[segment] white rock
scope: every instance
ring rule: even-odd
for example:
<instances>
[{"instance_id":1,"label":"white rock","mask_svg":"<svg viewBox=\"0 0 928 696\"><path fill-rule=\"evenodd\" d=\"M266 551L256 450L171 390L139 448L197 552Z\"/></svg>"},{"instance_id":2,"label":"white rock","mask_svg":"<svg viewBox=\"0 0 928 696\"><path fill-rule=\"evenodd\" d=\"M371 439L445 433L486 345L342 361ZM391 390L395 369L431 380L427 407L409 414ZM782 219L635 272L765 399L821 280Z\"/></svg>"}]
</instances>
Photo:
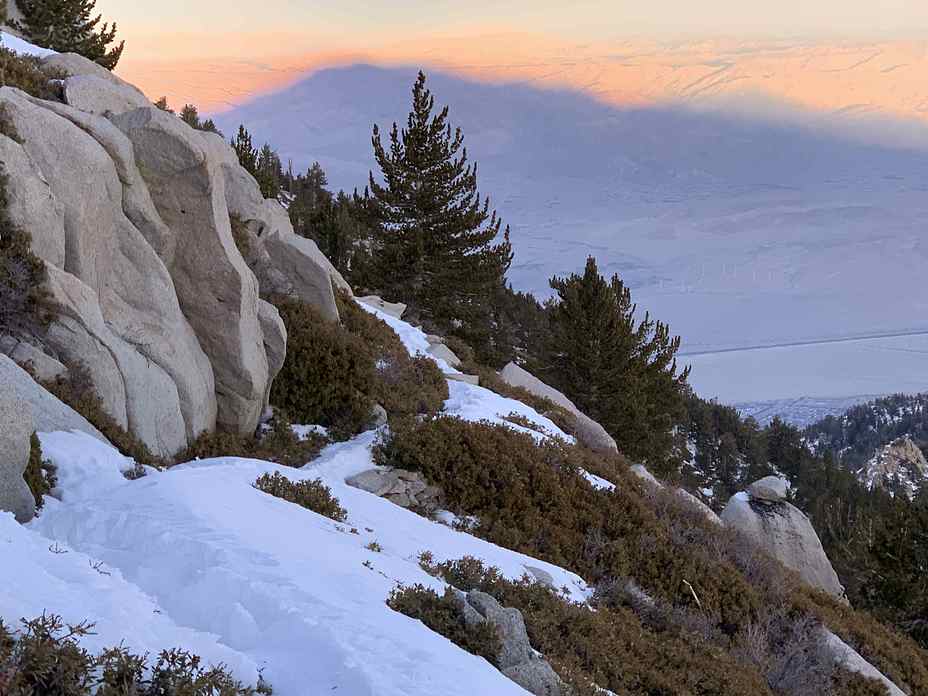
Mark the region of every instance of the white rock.
<instances>
[{"instance_id":1,"label":"white rock","mask_svg":"<svg viewBox=\"0 0 928 696\"><path fill-rule=\"evenodd\" d=\"M790 488L790 482L784 478L776 476L767 476L753 483L748 487L747 491L752 499L770 501L775 502L785 500Z\"/></svg>"},{"instance_id":2,"label":"white rock","mask_svg":"<svg viewBox=\"0 0 928 696\"><path fill-rule=\"evenodd\" d=\"M445 361L449 365L454 368L461 368L462 362L452 350L442 343L430 343L428 351L429 355Z\"/></svg>"},{"instance_id":3,"label":"white rock","mask_svg":"<svg viewBox=\"0 0 928 696\"><path fill-rule=\"evenodd\" d=\"M98 75L84 74L68 77L63 82L63 92L65 101L68 105L92 114L118 114L138 108L150 106L151 102L135 88L127 84L119 84Z\"/></svg>"},{"instance_id":4,"label":"white rock","mask_svg":"<svg viewBox=\"0 0 928 696\"><path fill-rule=\"evenodd\" d=\"M839 637L826 628L822 627L823 639L826 647L832 655L836 663L847 670L881 682L886 686L890 696L908 696L900 688L848 645Z\"/></svg>"},{"instance_id":5,"label":"white rock","mask_svg":"<svg viewBox=\"0 0 928 696\"><path fill-rule=\"evenodd\" d=\"M613 453L619 451L614 439L601 425L584 414L564 394L543 382L523 368L511 362L503 368L499 376L509 385L523 388L536 396L546 398L565 409L574 416L575 420L572 433L580 443L596 452L607 453Z\"/></svg>"},{"instance_id":6,"label":"white rock","mask_svg":"<svg viewBox=\"0 0 928 696\"><path fill-rule=\"evenodd\" d=\"M24 523L32 519L35 512L35 503L31 492L23 477L30 455L30 439L34 429L29 406L17 398L17 393L3 388L0 392L0 511L12 512L19 522Z\"/></svg>"},{"instance_id":7,"label":"white rock","mask_svg":"<svg viewBox=\"0 0 928 696\"><path fill-rule=\"evenodd\" d=\"M212 365L216 381L217 422L228 430L245 434L253 432L259 421L269 380L268 362L258 315L258 283L233 242L225 194L224 179L218 164L209 158L203 139L198 133L169 113L150 107L121 114L111 119L133 144L135 157L159 214L175 237L175 255L169 268L182 309Z\"/></svg>"},{"instance_id":8,"label":"white rock","mask_svg":"<svg viewBox=\"0 0 928 696\"><path fill-rule=\"evenodd\" d=\"M838 598L844 598L844 590L823 548L819 538L807 517L798 509L786 501L773 502L755 499L743 492L731 497L721 516L725 525L738 531L785 566L796 571L805 582Z\"/></svg>"},{"instance_id":9,"label":"white rock","mask_svg":"<svg viewBox=\"0 0 928 696\"><path fill-rule=\"evenodd\" d=\"M0 392L15 395L17 402L28 406L32 414L34 429L39 432L78 431L89 435L104 443L109 444L106 438L82 416L62 402L36 382L21 368L5 355L0 355Z\"/></svg>"}]
</instances>

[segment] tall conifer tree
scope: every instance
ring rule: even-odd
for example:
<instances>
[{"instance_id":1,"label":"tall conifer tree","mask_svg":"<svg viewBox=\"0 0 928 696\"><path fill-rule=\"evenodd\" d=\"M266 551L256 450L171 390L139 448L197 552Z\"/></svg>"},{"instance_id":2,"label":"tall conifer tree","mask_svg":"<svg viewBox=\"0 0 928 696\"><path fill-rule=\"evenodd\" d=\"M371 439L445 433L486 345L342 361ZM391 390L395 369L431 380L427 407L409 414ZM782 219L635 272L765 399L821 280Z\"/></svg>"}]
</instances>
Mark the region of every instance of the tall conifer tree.
<instances>
[{"instance_id":1,"label":"tall conifer tree","mask_svg":"<svg viewBox=\"0 0 928 696\"><path fill-rule=\"evenodd\" d=\"M115 68L123 52L124 42L111 46L116 40L117 29L116 24L101 23L102 15L94 15L96 0L8 0L16 3L22 15L22 22L9 22L13 28L21 32L35 44L61 52L72 52L80 54L110 70Z\"/></svg>"},{"instance_id":2,"label":"tall conifer tree","mask_svg":"<svg viewBox=\"0 0 928 696\"><path fill-rule=\"evenodd\" d=\"M676 427L685 420L685 387L689 369L678 372L675 356L681 339L671 336L668 325L651 319L647 312L639 322L630 291L616 274L609 282L599 273L595 258L589 257L583 275L574 274L566 278L553 278L550 282L558 297L548 304L548 339L538 369L546 378L570 397L580 409L602 424L616 440L621 451L635 460L649 462L665 471L676 444Z\"/></svg>"},{"instance_id":3,"label":"tall conifer tree","mask_svg":"<svg viewBox=\"0 0 928 696\"><path fill-rule=\"evenodd\" d=\"M501 233L501 221L489 207L489 197L482 200L477 189L477 165L469 162L460 128L452 128L448 121L448 106L434 114L434 98L426 87L426 77L421 71L413 88L413 105L404 130L394 123L385 148L378 126L374 126L372 140L375 157L381 171L383 185L371 173L366 203L374 227L373 250L373 278L386 297L408 303L421 320L445 329L462 325L475 330L480 335L489 335L488 325L492 322L490 304L493 293L503 286L512 257L508 228Z\"/></svg>"}]
</instances>

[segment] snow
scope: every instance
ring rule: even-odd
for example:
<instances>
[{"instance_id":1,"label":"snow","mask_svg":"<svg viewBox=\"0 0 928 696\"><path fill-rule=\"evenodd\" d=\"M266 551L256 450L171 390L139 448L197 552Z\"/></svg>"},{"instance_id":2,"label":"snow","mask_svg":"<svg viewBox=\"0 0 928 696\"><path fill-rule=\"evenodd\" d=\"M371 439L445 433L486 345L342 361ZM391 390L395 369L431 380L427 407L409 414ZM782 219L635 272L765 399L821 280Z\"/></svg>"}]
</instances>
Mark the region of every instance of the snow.
<instances>
[{"instance_id":1,"label":"snow","mask_svg":"<svg viewBox=\"0 0 928 696\"><path fill-rule=\"evenodd\" d=\"M64 475L62 502L49 499L44 513L27 527L16 525L8 515L0 519L0 539L19 562L2 564L0 587L16 589L0 595L0 615L7 623L48 610L61 612L70 620L96 620L101 631L93 646L111 645L126 637L129 646L151 651L181 645L228 664L240 678L253 681L258 667L281 696L336 691L347 695L520 694L524 692L481 659L460 650L419 623L392 611L383 602L396 585L419 583L441 591L444 585L418 566L418 555L429 550L437 561L471 555L499 568L508 578L521 578L528 564L545 571L577 601L586 600L589 590L579 577L553 565L496 546L418 515L344 483L346 477L372 467L371 448L378 434L370 431L348 442L327 447L320 458L300 471L257 460L223 458L197 461L133 481L114 479L126 459L102 444L87 453L88 439L73 433L41 434L48 456ZM322 478L349 513L344 525L258 491L252 484L260 474L276 471L294 480ZM90 566L99 560L110 575L102 575ZM374 540L383 548L379 553L364 548ZM52 544L69 552L55 555L47 550Z\"/></svg>"},{"instance_id":2,"label":"snow","mask_svg":"<svg viewBox=\"0 0 928 696\"><path fill-rule=\"evenodd\" d=\"M460 371L452 367L444 360L431 355L428 352L430 345L424 332L420 329L390 315L375 307L357 301L358 306L382 320L396 332L411 356L426 355L436 362L444 374L460 374Z\"/></svg>"},{"instance_id":3,"label":"snow","mask_svg":"<svg viewBox=\"0 0 928 696\"><path fill-rule=\"evenodd\" d=\"M559 438L569 443L574 443L575 439L563 431L553 422L522 402L499 395L483 387L455 380L448 380L449 398L445 403L443 412L448 416L470 421L484 421L505 426L531 435L538 441L551 437ZM358 302L359 306L387 323L398 335L411 356L424 355L435 362L445 374L461 374L458 370L451 367L443 360L427 353L429 345L426 335L421 329L409 323L391 316L374 307ZM544 433L513 423L505 418L513 413L526 418Z\"/></svg>"},{"instance_id":4,"label":"snow","mask_svg":"<svg viewBox=\"0 0 928 696\"><path fill-rule=\"evenodd\" d=\"M543 440L549 437L556 437L570 443L576 442L573 437L565 433L549 419L539 414L535 410L519 401L501 396L485 388L466 383L449 380L449 399L445 402L444 413L468 421L484 421L505 426L531 435L537 440ZM548 435L510 422L504 418L512 413L527 418L536 426L544 430Z\"/></svg>"},{"instance_id":5,"label":"snow","mask_svg":"<svg viewBox=\"0 0 928 696\"><path fill-rule=\"evenodd\" d=\"M0 31L0 46L10 49L20 54L31 55L41 58L57 53L49 49L41 48L7 32Z\"/></svg>"},{"instance_id":6,"label":"snow","mask_svg":"<svg viewBox=\"0 0 928 696\"><path fill-rule=\"evenodd\" d=\"M600 477L585 470L581 470L581 475L592 484L596 488L611 491L615 490L615 485L607 480Z\"/></svg>"},{"instance_id":7,"label":"snow","mask_svg":"<svg viewBox=\"0 0 928 696\"><path fill-rule=\"evenodd\" d=\"M67 623L76 624L88 619L94 622L93 634L84 639L84 646L95 652L122 643L135 652L158 654L162 649L181 646L194 651L213 664L224 663L251 682L256 679L256 665L253 660L221 643L215 635L178 625L152 597L125 579L118 570L109 565L100 565L99 559L76 551L16 522L10 513L0 513L0 546L3 562L0 572L0 617L9 628L18 627L20 618L34 618L45 612L60 615ZM50 509L55 507L55 500L47 500Z\"/></svg>"}]
</instances>

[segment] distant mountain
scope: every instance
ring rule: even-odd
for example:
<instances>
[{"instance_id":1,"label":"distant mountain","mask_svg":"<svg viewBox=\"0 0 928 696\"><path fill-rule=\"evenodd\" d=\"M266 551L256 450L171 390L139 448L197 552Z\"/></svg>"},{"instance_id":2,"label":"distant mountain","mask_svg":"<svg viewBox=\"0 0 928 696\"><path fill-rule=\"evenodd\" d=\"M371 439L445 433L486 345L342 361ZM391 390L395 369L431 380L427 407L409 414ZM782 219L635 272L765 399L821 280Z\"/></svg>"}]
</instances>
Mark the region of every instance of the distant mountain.
<instances>
[{"instance_id":1,"label":"distant mountain","mask_svg":"<svg viewBox=\"0 0 928 696\"><path fill-rule=\"evenodd\" d=\"M928 461L924 458L928 451L928 394L913 395L894 395L853 407L841 416L830 416L805 429L805 438L814 452L821 455L829 451L871 488L875 486L912 493L920 486L928 483Z\"/></svg>"},{"instance_id":2,"label":"distant mountain","mask_svg":"<svg viewBox=\"0 0 928 696\"><path fill-rule=\"evenodd\" d=\"M617 109L578 92L538 88L524 84L485 84L434 72L429 81L439 103L450 103L453 122L463 127L470 156L480 164L480 186L512 227L516 257L510 275L515 287L546 295L549 276L577 271L590 253L598 257L603 272L619 272L632 287L637 301L683 336L683 352L694 367L692 382L700 393L730 403L800 397L805 393L830 398L928 389L928 317L921 284L928 257L924 231L928 218L928 157L922 151L871 144L845 135L847 115L791 114L781 104L753 105L764 117L749 117L733 103L725 113L674 106ZM364 187L373 164L370 141L372 123L387 126L406 117L414 70L359 66L320 71L286 89L215 117L227 134L245 122L259 143L267 140L300 169L318 159L336 188Z\"/></svg>"}]
</instances>

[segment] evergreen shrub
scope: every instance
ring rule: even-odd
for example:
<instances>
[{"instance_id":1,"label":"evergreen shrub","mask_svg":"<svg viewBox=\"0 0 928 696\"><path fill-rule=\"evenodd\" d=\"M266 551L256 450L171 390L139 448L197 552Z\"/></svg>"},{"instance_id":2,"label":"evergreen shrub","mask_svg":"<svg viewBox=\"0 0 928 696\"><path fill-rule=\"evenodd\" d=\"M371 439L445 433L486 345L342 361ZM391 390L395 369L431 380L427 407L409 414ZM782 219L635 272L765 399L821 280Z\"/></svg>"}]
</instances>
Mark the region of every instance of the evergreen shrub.
<instances>
[{"instance_id":1,"label":"evergreen shrub","mask_svg":"<svg viewBox=\"0 0 928 696\"><path fill-rule=\"evenodd\" d=\"M339 522L344 522L347 518L347 513L340 505L338 500L332 494L330 489L319 480L306 480L295 482L276 471L272 474L265 473L257 479L254 485L258 490L295 504Z\"/></svg>"},{"instance_id":2,"label":"evergreen shrub","mask_svg":"<svg viewBox=\"0 0 928 696\"><path fill-rule=\"evenodd\" d=\"M80 646L79 639L92 634L93 624L66 625L57 615L43 615L35 619L22 621L22 628L12 632L0 620L0 694L7 696L161 696L249 696L273 694L271 687L260 678L255 688L245 686L233 678L224 665L204 667L199 656L177 649L163 651L152 665L147 657L133 654L121 646L93 655Z\"/></svg>"},{"instance_id":3,"label":"evergreen shrub","mask_svg":"<svg viewBox=\"0 0 928 696\"><path fill-rule=\"evenodd\" d=\"M60 91L54 79L62 77L60 73L44 69L40 59L33 56L21 55L0 45L0 86L8 86L17 88L30 95L42 99L57 101L61 100Z\"/></svg>"},{"instance_id":4,"label":"evergreen shrub","mask_svg":"<svg viewBox=\"0 0 928 696\"><path fill-rule=\"evenodd\" d=\"M449 587L441 597L433 590L418 584L413 586L402 586L395 589L388 598L387 604L394 610L421 621L431 630L447 638L466 651L484 658L491 663L498 666L498 657L501 647L500 637L495 626L487 622L467 626L461 611L461 598Z\"/></svg>"},{"instance_id":5,"label":"evergreen shrub","mask_svg":"<svg viewBox=\"0 0 928 696\"><path fill-rule=\"evenodd\" d=\"M287 411L297 422L317 424L327 427L337 439L346 439L359 431L370 421L374 398L375 364L371 353L361 338L345 330L338 322L328 321L309 305L289 298L276 298L275 303L287 327L288 339L286 359L272 386L270 398L272 404Z\"/></svg>"},{"instance_id":6,"label":"evergreen shrub","mask_svg":"<svg viewBox=\"0 0 928 696\"><path fill-rule=\"evenodd\" d=\"M57 484L57 468L50 462L43 460L41 444L37 435L33 432L30 442L30 457L23 477L34 497L36 509L41 509L44 504L43 496L50 493Z\"/></svg>"}]
</instances>

